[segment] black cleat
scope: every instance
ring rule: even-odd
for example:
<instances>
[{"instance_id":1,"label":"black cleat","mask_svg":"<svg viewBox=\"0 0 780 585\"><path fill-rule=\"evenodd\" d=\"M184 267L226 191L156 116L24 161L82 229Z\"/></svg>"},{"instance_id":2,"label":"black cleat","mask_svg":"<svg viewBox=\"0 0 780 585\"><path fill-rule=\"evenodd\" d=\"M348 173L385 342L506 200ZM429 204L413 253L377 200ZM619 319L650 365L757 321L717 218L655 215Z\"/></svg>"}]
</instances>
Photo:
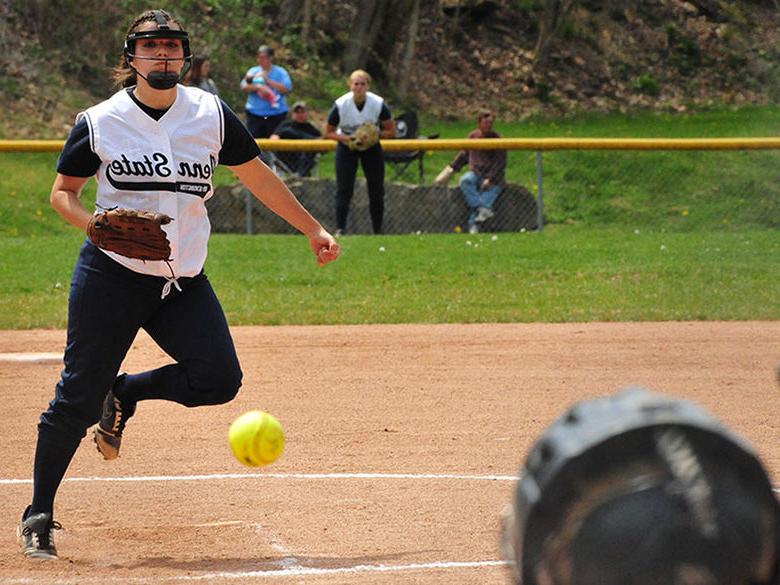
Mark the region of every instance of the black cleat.
<instances>
[{"instance_id":1,"label":"black cleat","mask_svg":"<svg viewBox=\"0 0 780 585\"><path fill-rule=\"evenodd\" d=\"M61 524L53 520L50 513L38 513L24 518L24 514L17 528L17 535L23 554L29 558L53 560L58 559L52 531L62 529Z\"/></svg>"},{"instance_id":2,"label":"black cleat","mask_svg":"<svg viewBox=\"0 0 780 585\"><path fill-rule=\"evenodd\" d=\"M122 435L127 421L135 413L136 403L124 404L116 397L112 388L106 396L103 406L103 411L101 419L94 429L93 437L98 450L106 460L112 460L118 457L122 439Z\"/></svg>"}]
</instances>

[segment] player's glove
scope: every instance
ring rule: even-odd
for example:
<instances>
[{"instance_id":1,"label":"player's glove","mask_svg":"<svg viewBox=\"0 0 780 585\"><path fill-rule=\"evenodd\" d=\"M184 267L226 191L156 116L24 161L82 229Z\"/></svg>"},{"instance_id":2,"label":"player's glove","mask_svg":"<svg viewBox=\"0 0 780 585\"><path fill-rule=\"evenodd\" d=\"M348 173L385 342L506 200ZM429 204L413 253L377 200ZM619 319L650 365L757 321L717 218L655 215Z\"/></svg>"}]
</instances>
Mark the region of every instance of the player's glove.
<instances>
[{"instance_id":1,"label":"player's glove","mask_svg":"<svg viewBox=\"0 0 780 585\"><path fill-rule=\"evenodd\" d=\"M98 213L92 217L87 227L87 235L94 245L105 250L111 251L130 258L145 260L170 260L171 250L169 241L161 226L171 222L172 218L164 214L130 209L117 208Z\"/></svg>"},{"instance_id":2,"label":"player's glove","mask_svg":"<svg viewBox=\"0 0 780 585\"><path fill-rule=\"evenodd\" d=\"M364 151L378 143L379 139L379 130L376 125L367 122L360 125L350 137L349 141L347 144L350 150Z\"/></svg>"}]
</instances>

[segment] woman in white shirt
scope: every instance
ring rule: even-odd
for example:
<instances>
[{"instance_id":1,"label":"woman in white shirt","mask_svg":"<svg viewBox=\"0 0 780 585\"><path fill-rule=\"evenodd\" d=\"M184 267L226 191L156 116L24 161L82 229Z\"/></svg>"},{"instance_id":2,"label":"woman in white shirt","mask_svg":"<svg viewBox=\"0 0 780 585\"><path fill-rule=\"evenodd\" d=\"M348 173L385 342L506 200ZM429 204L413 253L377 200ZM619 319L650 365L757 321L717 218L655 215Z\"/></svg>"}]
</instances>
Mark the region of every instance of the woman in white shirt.
<instances>
[{"instance_id":1,"label":"woman in white shirt","mask_svg":"<svg viewBox=\"0 0 780 585\"><path fill-rule=\"evenodd\" d=\"M97 423L92 436L104 459L117 458L125 425L141 400L163 399L190 407L219 404L232 400L241 385L242 373L225 315L203 270L210 231L205 200L213 195L212 177L215 165L224 163L260 201L308 237L310 246L321 266L337 258L340 249L332 236L305 210L284 184L258 159L259 149L239 119L217 96L180 84L191 59L188 35L166 11L152 10L143 13L129 26L123 56L113 76L122 89L107 100L81 113L59 158L50 197L53 208L68 222L84 232L94 214L81 201L82 189L91 177L97 178L97 210L118 207L165 213L174 219L164 227L172 252L171 261L142 261L100 249L87 239L82 246L71 282L64 367L48 408L40 417L34 467L33 499L22 515L18 535L23 554L31 558L57 559L52 532L61 526L53 520L54 498L67 468L88 428ZM141 327L172 357L172 363L149 371L118 375L119 368Z\"/></svg>"},{"instance_id":2,"label":"woman in white shirt","mask_svg":"<svg viewBox=\"0 0 780 585\"><path fill-rule=\"evenodd\" d=\"M338 142L335 158L337 189L335 206L336 218L336 237L346 233L349 208L354 191L354 184L359 162L362 167L366 179L369 199L369 209L374 234L382 233L384 206L384 158L380 142L365 151L350 150L347 145L350 140L350 135L362 124L367 122L377 125L380 129L380 138L393 138L395 134L395 126L390 111L382 98L368 90L371 76L363 70L354 70L350 76L348 86L351 90L336 100L327 120L324 137Z\"/></svg>"}]
</instances>

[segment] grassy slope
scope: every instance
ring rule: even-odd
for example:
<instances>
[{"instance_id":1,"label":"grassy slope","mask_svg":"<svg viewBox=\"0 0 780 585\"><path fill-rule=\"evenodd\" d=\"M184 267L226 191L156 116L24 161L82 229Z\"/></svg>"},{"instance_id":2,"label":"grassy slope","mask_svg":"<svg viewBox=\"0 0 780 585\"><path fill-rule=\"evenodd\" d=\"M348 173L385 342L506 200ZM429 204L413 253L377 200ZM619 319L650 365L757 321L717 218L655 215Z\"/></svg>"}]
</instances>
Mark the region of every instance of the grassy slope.
<instances>
[{"instance_id":1,"label":"grassy slope","mask_svg":"<svg viewBox=\"0 0 780 585\"><path fill-rule=\"evenodd\" d=\"M623 224L682 230L728 227L780 227L780 186L777 169L780 164L780 151L725 152L633 152L564 151L544 153L543 159L546 221L606 225ZM701 138L776 136L780 134L780 112L775 108L747 108L737 111L715 110L694 115L644 114L631 116L597 115L558 120L534 120L521 124L495 124L502 136L538 138L550 137ZM535 190L536 162L534 153L519 151L510 154L507 179ZM421 129L424 134L440 133L443 138L464 137L473 127L473 123L444 124L429 122ZM436 153L430 157L427 166L430 179L452 157L447 153Z\"/></svg>"}]
</instances>

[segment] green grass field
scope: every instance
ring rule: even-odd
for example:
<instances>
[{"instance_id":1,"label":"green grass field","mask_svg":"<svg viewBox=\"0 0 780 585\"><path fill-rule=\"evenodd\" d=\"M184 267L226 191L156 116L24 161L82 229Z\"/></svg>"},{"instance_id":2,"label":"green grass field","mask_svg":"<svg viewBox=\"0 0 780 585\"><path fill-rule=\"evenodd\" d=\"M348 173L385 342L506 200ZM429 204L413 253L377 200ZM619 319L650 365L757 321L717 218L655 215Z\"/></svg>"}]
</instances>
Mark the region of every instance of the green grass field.
<instances>
[{"instance_id":1,"label":"green grass field","mask_svg":"<svg viewBox=\"0 0 780 585\"><path fill-rule=\"evenodd\" d=\"M213 235L207 270L232 324L439 322L517 322L780 319L780 199L779 152L721 153L609 153L558 152L545 154L545 208L548 224L544 232L469 236L454 234L410 236L353 236L342 239L343 258L322 270L316 267L303 237ZM0 328L64 327L70 274L82 236L51 211L48 201L56 154L0 154L0 256ZM689 116L591 117L559 121L531 121L521 124L497 124L504 136L704 137L776 135L780 129L780 114L771 108L755 108L733 112L718 111ZM511 152L509 178L530 186L534 174L533 153ZM470 122L424 126L423 132L437 131L448 137L462 137L472 126ZM425 162L429 175L438 171L454 153L436 153ZM220 168L216 181L230 182L230 172ZM93 181L83 197L89 205L94 199Z\"/></svg>"},{"instance_id":2,"label":"green grass field","mask_svg":"<svg viewBox=\"0 0 780 585\"><path fill-rule=\"evenodd\" d=\"M780 318L780 239L775 231L667 233L557 226L540 233L398 236L350 236L342 239L343 255L335 264L318 268L303 237L213 235L206 269L232 324L336 324L425 322L553 322L665 320L743 320ZM82 236L74 233L67 236L2 239L3 261L0 271L0 329L64 327L70 274Z\"/></svg>"}]
</instances>

